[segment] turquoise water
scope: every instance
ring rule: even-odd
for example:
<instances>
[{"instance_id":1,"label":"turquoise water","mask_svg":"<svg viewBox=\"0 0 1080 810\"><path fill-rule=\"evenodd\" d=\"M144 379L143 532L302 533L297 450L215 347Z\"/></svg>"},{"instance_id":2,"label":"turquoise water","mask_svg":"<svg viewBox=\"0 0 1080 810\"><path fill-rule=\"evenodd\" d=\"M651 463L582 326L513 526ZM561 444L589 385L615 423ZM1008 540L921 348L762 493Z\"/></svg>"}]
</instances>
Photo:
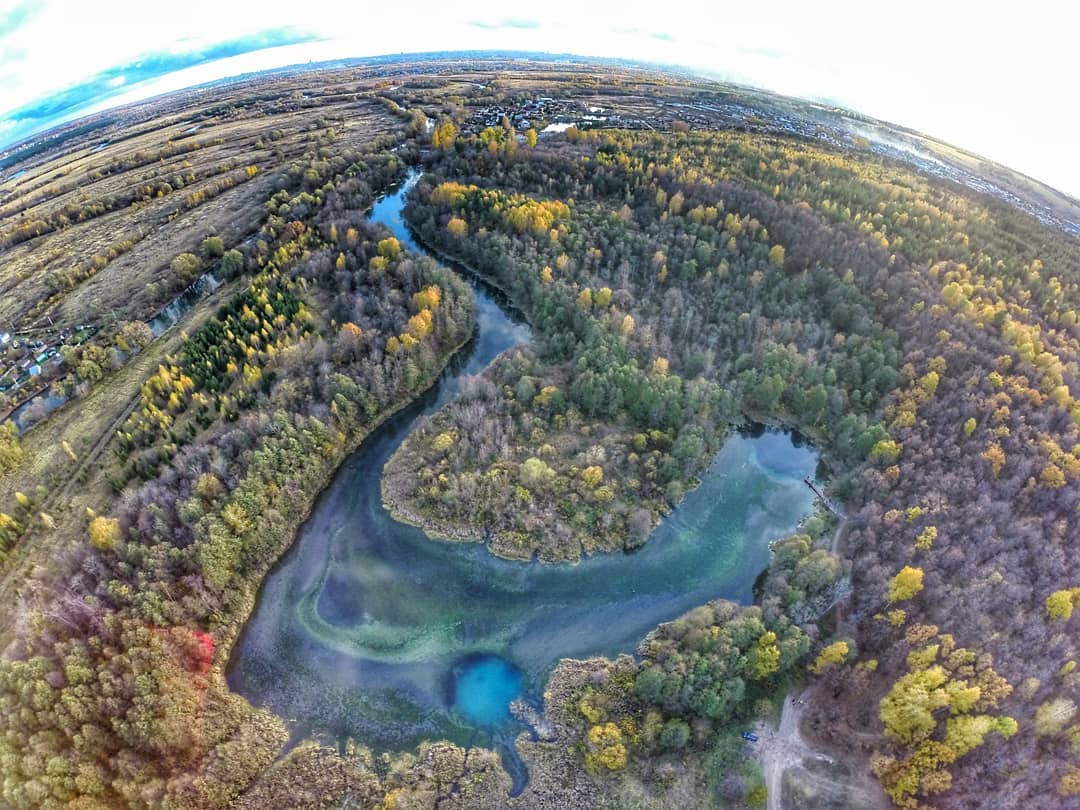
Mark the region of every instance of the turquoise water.
<instances>
[{"instance_id":1,"label":"turquoise water","mask_svg":"<svg viewBox=\"0 0 1080 810\"><path fill-rule=\"evenodd\" d=\"M433 542L417 529L395 522L382 505L380 483L382 467L419 420L453 399L464 376L481 372L500 352L529 340L529 328L511 316L494 293L474 281L478 323L476 335L431 392L379 428L343 466L319 500L292 547L265 580L257 604L234 649L227 676L232 689L290 721L295 739L315 734L339 741L351 737L381 751L408 748L427 738L497 747L519 789L528 777L512 743L526 728L508 712L509 702L519 696L539 709L544 683L559 658L631 653L651 628L707 601L721 597L749 603L755 578L768 564L770 541L789 533L813 506L813 495L802 479L815 473L817 455L787 432L732 433L696 488L637 553L591 557L576 565L511 562L492 557L482 545ZM405 245L417 249L400 220L402 191L377 204L372 217L390 226Z\"/></svg>"},{"instance_id":2,"label":"turquoise water","mask_svg":"<svg viewBox=\"0 0 1080 810\"><path fill-rule=\"evenodd\" d=\"M459 661L452 670L452 691L450 697L452 709L469 722L484 728L500 727L512 720L508 705L522 694L522 674L512 663L496 655L480 654Z\"/></svg>"}]
</instances>

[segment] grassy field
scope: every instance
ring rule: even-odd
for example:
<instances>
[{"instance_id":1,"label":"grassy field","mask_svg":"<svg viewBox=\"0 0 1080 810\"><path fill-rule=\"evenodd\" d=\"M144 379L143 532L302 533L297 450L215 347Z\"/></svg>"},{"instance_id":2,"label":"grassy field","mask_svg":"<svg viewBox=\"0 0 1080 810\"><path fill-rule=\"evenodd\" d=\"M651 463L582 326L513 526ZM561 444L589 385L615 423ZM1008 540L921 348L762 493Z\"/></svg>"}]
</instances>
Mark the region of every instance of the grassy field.
<instances>
[{"instance_id":1,"label":"grassy field","mask_svg":"<svg viewBox=\"0 0 1080 810\"><path fill-rule=\"evenodd\" d=\"M133 135L117 138L102 147L98 140L25 169L26 174L0 184L0 244L13 238L27 222L48 223L48 233L10 245L0 266L0 327L13 332L41 328L51 321L61 327L104 319L145 317L170 299L169 264L181 252L196 252L205 236L219 234L228 246L239 242L261 224L264 203L274 186L274 174L307 149L312 139L333 129L337 143L361 142L389 132L393 121L382 107L354 96L332 98L313 115L290 94L286 99L276 98L241 108L210 103L155 122ZM75 274L75 281L61 282L64 272L88 264L91 271ZM122 254L116 247L125 242L134 243Z\"/></svg>"},{"instance_id":2,"label":"grassy field","mask_svg":"<svg viewBox=\"0 0 1080 810\"><path fill-rule=\"evenodd\" d=\"M0 249L0 330L51 344L59 332L83 324L105 328L117 321L149 319L184 286L172 278L171 261L182 252L198 253L201 241L216 233L228 248L250 240L267 219L266 204L293 160L326 142L342 148L366 145L381 136L400 131L401 121L363 87L354 92L330 91L314 105L295 82L273 89L260 85L257 93L227 92L173 98L174 114L151 106L134 108L115 131L95 132L17 167L0 186L0 241L28 220L54 222L62 213L85 209L85 218ZM28 532L0 560L0 601L17 605L19 590L66 544L84 542L87 508L106 509L116 498L106 475L115 471L114 436L138 401L141 386L180 345L184 334L194 330L245 284L240 280L225 284L193 308L181 322L22 437L25 460L16 471L0 476L0 512L14 513L17 492L32 498L34 517ZM108 205L178 176L196 178L171 192L98 212L94 204ZM54 278L67 269L90 266L96 256L100 266L73 284L58 285ZM6 646L20 611L11 610L0 613L0 648ZM36 380L9 397L9 406L41 387ZM215 194L217 181L232 175L243 180ZM73 375L64 365L54 372L58 379ZM126 250L110 255L110 248L127 240ZM9 361L22 355L10 349Z\"/></svg>"}]
</instances>

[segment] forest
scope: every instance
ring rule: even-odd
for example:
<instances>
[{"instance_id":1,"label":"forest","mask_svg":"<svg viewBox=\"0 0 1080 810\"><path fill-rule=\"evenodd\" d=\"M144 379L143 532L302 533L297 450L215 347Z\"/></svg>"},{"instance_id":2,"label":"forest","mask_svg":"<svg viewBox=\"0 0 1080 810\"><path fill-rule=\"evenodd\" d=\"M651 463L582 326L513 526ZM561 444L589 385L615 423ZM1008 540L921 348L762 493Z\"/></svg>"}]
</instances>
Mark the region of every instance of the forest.
<instances>
[{"instance_id":1,"label":"forest","mask_svg":"<svg viewBox=\"0 0 1080 810\"><path fill-rule=\"evenodd\" d=\"M235 795L272 762L286 737L281 721L227 691L221 664L267 568L291 541L296 527L336 467L374 426L429 385L450 356L472 333L472 297L458 276L426 259L410 256L363 216L375 193L400 177L404 164L377 145L365 154L348 155L336 174L319 154L310 155L307 182L290 183L287 173L267 206L267 220L246 260L249 282L144 382L139 403L119 433L109 477L121 497L108 515L86 511L84 545L63 555L54 578L41 579L23 605L16 638L0 669L0 764L4 802L11 807L213 806ZM37 518L34 501L27 495L3 523L14 535Z\"/></svg>"},{"instance_id":2,"label":"forest","mask_svg":"<svg viewBox=\"0 0 1080 810\"><path fill-rule=\"evenodd\" d=\"M573 806L763 806L769 791L739 732L775 719L789 687L805 688L803 735L877 784L896 808L1080 807L1080 564L1072 546L1080 532L1080 247L1075 239L1002 202L854 147L687 123L542 132L487 111L521 108L548 92L590 100L602 83L587 71L453 79L443 64L405 79L344 70L312 97L294 76L244 86L243 103L200 101L199 120L244 131L225 153L216 137L183 138L187 101L170 100L167 138L148 125L133 144L79 166L101 186L76 205L77 174L35 178L0 207L0 242L27 300L4 300L12 318L84 320L103 288L128 302L92 339L63 347L59 367L79 400L22 436L10 421L0 427L0 572L13 606L0 623L0 806L16 808L418 807ZM474 539L508 560L566 563L594 554L634 552L694 486L731 431L751 422L798 430L820 450L829 504L772 547L750 605L714 600L654 629L633 656L559 662L543 690L542 733L515 741L533 776L526 794L507 798L511 779L493 751L430 741L409 752L373 752L359 740L292 739L293 725L228 690L223 672L264 579L342 463L383 420L421 395L474 333L474 298L462 274L408 251L366 214L412 165L423 170L405 213L418 241L497 287L532 326L533 342L501 356L410 436L383 470L383 497L397 516L437 536ZM225 282L215 299L161 340L140 319L213 266ZM611 79L610 99L625 96L624 122L646 114L642 96L699 92L680 79L631 73ZM174 221L186 229L144 275L120 273ZM242 189L244 206L213 209L215 221L244 220L222 236L183 218ZM146 229L112 232L109 217L150 213ZM65 252L90 225L102 231L70 262ZM67 441L83 410L95 429ZM98 417L103 396L130 387Z\"/></svg>"},{"instance_id":3,"label":"forest","mask_svg":"<svg viewBox=\"0 0 1080 810\"><path fill-rule=\"evenodd\" d=\"M1080 573L1067 544L1077 535L1080 460L1077 309L1080 256L1073 241L1014 212L886 163L833 153L806 143L728 133L654 134L570 129L563 138L523 147L508 133L457 137L431 157L407 214L423 240L493 279L525 312L539 335L534 347L501 359L458 400L417 431L388 466L386 491L400 511L437 535L441 526L464 527L504 556L557 560L640 545L658 518L674 508L719 445L729 424L749 417L796 427L818 441L832 470L829 494L846 505L854 595L842 619L852 642L822 638L809 650L831 697L812 708L812 724L837 745L852 732L896 806L980 807L992 794L1017 807L1053 788L1061 800L1077 795L1076 637L1068 610ZM656 667L639 677L652 700L674 688ZM699 705L724 705L716 694Z\"/></svg>"}]
</instances>

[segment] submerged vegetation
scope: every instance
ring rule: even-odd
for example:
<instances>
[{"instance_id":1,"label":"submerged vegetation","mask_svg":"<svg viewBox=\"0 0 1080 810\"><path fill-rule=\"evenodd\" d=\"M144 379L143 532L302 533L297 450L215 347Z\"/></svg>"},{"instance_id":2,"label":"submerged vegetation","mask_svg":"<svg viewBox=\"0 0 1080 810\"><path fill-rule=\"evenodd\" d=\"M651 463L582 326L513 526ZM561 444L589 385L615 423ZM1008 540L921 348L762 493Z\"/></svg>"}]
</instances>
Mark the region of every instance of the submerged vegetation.
<instances>
[{"instance_id":1,"label":"submerged vegetation","mask_svg":"<svg viewBox=\"0 0 1080 810\"><path fill-rule=\"evenodd\" d=\"M340 154L333 162L311 155L309 191L282 176L283 187L267 203L268 219L248 260L250 280L145 381L135 409L119 431L108 479L122 496L107 516L86 512L86 543L56 561L61 586L44 584L26 598L25 619L0 671L0 756L4 801L16 807L58 806L78 799L82 806L212 806L231 798L272 761L286 737L282 722L228 692L221 674L225 655L269 565L286 548L310 504L351 449L384 417L425 389L472 330L472 296L459 277L426 259L406 255L363 219L374 192L400 177L403 165L376 143L368 153Z\"/></svg>"},{"instance_id":2,"label":"submerged vegetation","mask_svg":"<svg viewBox=\"0 0 1080 810\"><path fill-rule=\"evenodd\" d=\"M475 123L472 107L540 93L552 82L570 94L602 92L591 76L572 75L493 85L470 100L449 77L376 88L376 81L308 100L285 77L269 96L202 110L208 121L273 111L364 110L372 131L343 140L325 119L305 131L260 131L258 166L210 156L220 142L176 139L79 170L110 186L73 209L78 180L30 185L0 208L0 239L32 282L10 317L41 318L119 265L138 240L60 272L40 248L123 207L134 217L198 178L213 178L153 223L160 228L240 183L258 193L253 237L184 239L109 337L125 362L90 341L63 357L93 404L109 386L131 385L107 411L50 418L21 439L9 422L0 429L0 549L7 594L27 581L6 624L0 671L0 802L13 807L197 807L356 804L368 807L525 804L543 794L564 805L692 802L759 807L767 786L740 749L739 729L772 712L787 685L804 678L814 684L806 721L817 743L873 774L896 807L1069 806L1080 798L1080 676L1076 671L1080 563L1069 544L1080 534L1080 253L1076 241L1001 203L869 155L772 135L725 131L568 130L558 137ZM795 427L818 443L829 466L829 508L777 543L752 607L715 600L654 630L635 657L560 663L546 690L546 737L517 743L535 772L530 794L507 800L509 780L492 753L433 743L410 755L374 755L356 741L337 751L309 742L278 758L289 736L284 721L228 692L222 670L262 580L344 458L389 414L420 395L473 332L473 298L460 276L408 251L364 216L376 194L402 178L406 159L426 164L406 214L421 241L495 283L534 326L535 343L504 355L414 433L386 467L383 493L398 514L437 535L486 539L499 556L553 562L637 548L696 483L732 425L749 418ZM225 269L222 299L158 344L137 327L137 312L211 263ZM130 170L203 157L206 171L136 182Z\"/></svg>"},{"instance_id":3,"label":"submerged vegetation","mask_svg":"<svg viewBox=\"0 0 1080 810\"><path fill-rule=\"evenodd\" d=\"M388 470L394 501L438 535L448 526L491 531L495 553L558 559L642 543L656 517L672 507L710 457L727 423L745 413L794 425L819 440L835 470L830 492L848 504L854 587L850 629L859 657L823 647L816 667L834 684L835 706L819 706L873 737L874 767L894 802L904 807L945 792L944 800L978 802L982 792L1005 788L982 763L1013 757L1028 764L1024 775L1007 779L1010 796L1040 795L1048 783L1070 796L1075 755L1065 742L1050 759L1034 757L1050 740L1025 727L1040 706L1073 693L1074 641L1045 616L1042 602L1077 577L1066 543L1077 534L1075 496L1080 480L1080 405L1076 401L1080 257L1073 242L999 206L926 181L900 168L784 140L723 133L573 132L536 148L490 148L458 142L435 157L408 213L421 238L494 279L528 314L540 337L535 348L505 358L405 445ZM1014 645L1034 634L1047 642L1020 654ZM846 702L844 693L877 695L881 717L870 701ZM921 715L917 730L895 732Z\"/></svg>"}]
</instances>

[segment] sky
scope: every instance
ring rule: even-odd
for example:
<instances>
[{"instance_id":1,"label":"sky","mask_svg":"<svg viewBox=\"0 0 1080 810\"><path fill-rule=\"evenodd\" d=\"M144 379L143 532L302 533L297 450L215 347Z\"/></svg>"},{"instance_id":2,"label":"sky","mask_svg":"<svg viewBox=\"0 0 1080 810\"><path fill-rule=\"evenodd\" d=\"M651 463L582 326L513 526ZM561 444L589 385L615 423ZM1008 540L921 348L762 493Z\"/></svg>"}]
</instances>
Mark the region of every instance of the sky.
<instances>
[{"instance_id":1,"label":"sky","mask_svg":"<svg viewBox=\"0 0 1080 810\"><path fill-rule=\"evenodd\" d=\"M612 5L579 0L439 2L342 3L335 0L262 0L252 3L229 0L190 0L168 4L138 0L0 0L0 149L43 129L114 105L253 70L344 57L455 50L521 50L623 58L684 66L699 72L793 96L824 100L925 133L1010 166L1080 199L1080 104L1080 60L1075 36L1080 27L1080 8L1055 0L1029 0L1022 4L913 0L891 4L774 0L768 4L688 0L673 4L624 0Z\"/></svg>"}]
</instances>

